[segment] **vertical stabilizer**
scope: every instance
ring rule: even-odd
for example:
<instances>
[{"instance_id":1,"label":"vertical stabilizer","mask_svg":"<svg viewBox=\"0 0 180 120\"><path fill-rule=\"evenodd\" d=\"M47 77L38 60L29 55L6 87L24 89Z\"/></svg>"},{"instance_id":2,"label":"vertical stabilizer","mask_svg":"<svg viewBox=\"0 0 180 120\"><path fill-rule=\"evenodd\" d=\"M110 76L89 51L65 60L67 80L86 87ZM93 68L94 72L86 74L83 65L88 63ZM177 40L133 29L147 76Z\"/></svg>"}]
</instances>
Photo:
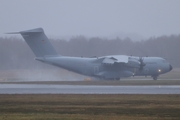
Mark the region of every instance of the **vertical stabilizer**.
<instances>
[{"instance_id":1,"label":"vertical stabilizer","mask_svg":"<svg viewBox=\"0 0 180 120\"><path fill-rule=\"evenodd\" d=\"M18 32L23 36L23 37L35 55L37 57L42 57L50 55L51 56L58 55L58 54L54 48L45 34L42 28L38 28L29 30L23 31Z\"/></svg>"}]
</instances>

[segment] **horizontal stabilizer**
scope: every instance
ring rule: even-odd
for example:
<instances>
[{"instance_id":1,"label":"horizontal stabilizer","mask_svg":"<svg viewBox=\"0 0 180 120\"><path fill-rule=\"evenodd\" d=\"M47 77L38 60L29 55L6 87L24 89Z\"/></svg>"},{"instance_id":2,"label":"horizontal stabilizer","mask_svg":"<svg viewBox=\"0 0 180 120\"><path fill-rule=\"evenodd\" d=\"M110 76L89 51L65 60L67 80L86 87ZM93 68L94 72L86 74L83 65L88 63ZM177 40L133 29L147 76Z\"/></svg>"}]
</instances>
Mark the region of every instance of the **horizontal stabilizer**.
<instances>
[{"instance_id":1,"label":"horizontal stabilizer","mask_svg":"<svg viewBox=\"0 0 180 120\"><path fill-rule=\"evenodd\" d=\"M11 32L9 33L4 33L7 34L20 34L20 32Z\"/></svg>"},{"instance_id":2,"label":"horizontal stabilizer","mask_svg":"<svg viewBox=\"0 0 180 120\"><path fill-rule=\"evenodd\" d=\"M36 28L34 29L22 31L19 32L21 33L37 33L44 32L42 28Z\"/></svg>"},{"instance_id":3,"label":"horizontal stabilizer","mask_svg":"<svg viewBox=\"0 0 180 120\"><path fill-rule=\"evenodd\" d=\"M42 28L34 28L36 29L27 30L18 32L14 32L6 33L4 34L16 34L29 33L37 33L44 32Z\"/></svg>"}]
</instances>

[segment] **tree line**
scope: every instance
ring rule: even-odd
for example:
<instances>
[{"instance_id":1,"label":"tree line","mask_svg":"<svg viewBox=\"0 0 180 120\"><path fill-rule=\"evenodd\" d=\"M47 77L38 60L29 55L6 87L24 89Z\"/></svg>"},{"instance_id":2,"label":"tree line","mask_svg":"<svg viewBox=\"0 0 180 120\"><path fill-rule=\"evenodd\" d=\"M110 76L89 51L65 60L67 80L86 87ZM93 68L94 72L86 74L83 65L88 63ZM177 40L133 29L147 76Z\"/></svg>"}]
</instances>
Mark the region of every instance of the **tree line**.
<instances>
[{"instance_id":1,"label":"tree line","mask_svg":"<svg viewBox=\"0 0 180 120\"><path fill-rule=\"evenodd\" d=\"M131 55L143 57L144 56L156 56L165 58L168 61L172 64L174 68L176 68L180 67L180 35L172 35L170 36L152 37L146 40L137 41L133 41L129 38L122 39L118 37L114 39L110 39L102 38L97 37L87 38L83 36L79 36L73 37L69 40L61 39L50 39L51 42L59 54L67 56L86 57L102 56L111 55ZM43 64L42 64L38 62L33 59L35 57L33 53L23 39L12 37L7 38L0 37L0 70L9 69L27 69L46 68L50 66Z\"/></svg>"}]
</instances>

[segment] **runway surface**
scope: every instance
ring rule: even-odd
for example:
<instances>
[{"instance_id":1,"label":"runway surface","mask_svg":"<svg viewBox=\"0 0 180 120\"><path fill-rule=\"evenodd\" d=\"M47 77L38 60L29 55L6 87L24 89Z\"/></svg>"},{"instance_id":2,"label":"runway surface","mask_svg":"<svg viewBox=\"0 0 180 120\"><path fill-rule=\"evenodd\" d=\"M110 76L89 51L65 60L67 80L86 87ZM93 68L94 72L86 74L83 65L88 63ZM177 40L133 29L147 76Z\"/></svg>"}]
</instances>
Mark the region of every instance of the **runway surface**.
<instances>
[{"instance_id":1,"label":"runway surface","mask_svg":"<svg viewBox=\"0 0 180 120\"><path fill-rule=\"evenodd\" d=\"M0 84L0 94L180 94L180 86L173 85L169 86L170 85L166 86L101 86L91 85L87 86L81 85L58 85L36 84Z\"/></svg>"}]
</instances>

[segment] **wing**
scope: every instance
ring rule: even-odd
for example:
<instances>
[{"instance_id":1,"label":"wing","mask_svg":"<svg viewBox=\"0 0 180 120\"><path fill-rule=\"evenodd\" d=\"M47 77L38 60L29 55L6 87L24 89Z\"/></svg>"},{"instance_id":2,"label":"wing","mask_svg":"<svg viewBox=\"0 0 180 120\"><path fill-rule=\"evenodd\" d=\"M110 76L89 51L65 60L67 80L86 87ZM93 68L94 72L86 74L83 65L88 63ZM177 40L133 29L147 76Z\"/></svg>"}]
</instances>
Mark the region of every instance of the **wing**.
<instances>
[{"instance_id":1,"label":"wing","mask_svg":"<svg viewBox=\"0 0 180 120\"><path fill-rule=\"evenodd\" d=\"M101 62L104 64L108 64L121 63L128 63L128 58L130 57L123 55L114 55L112 56L105 56L103 61Z\"/></svg>"}]
</instances>

